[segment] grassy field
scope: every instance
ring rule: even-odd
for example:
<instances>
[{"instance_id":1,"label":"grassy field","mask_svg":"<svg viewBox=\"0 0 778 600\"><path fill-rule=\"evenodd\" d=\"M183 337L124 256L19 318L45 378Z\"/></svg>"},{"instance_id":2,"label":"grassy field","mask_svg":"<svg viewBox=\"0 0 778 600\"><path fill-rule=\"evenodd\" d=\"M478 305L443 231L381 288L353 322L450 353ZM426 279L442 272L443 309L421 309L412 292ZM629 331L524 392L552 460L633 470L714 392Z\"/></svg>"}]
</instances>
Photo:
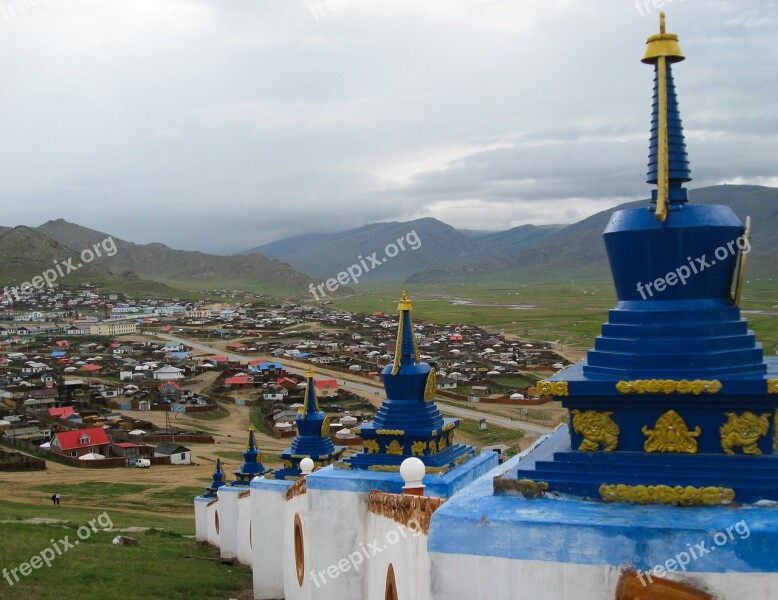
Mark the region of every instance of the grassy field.
<instances>
[{"instance_id":1,"label":"grassy field","mask_svg":"<svg viewBox=\"0 0 778 600\"><path fill-rule=\"evenodd\" d=\"M549 283L476 284L436 285L410 285L398 284L374 286L361 285L355 287L356 294L346 298L333 298L333 304L339 308L360 312L382 311L388 314L395 314L398 299L403 289L407 290L412 301L414 318L439 323L457 323L482 326L491 331L528 340L555 342L568 349L577 350L577 358L583 358L585 349L590 348L616 302L615 293L611 282L595 281L569 281ZM764 346L766 355L774 355L778 347L778 307L778 281L766 280L747 281L741 304L744 314L759 340ZM766 311L760 314L751 311Z\"/></svg>"},{"instance_id":2,"label":"grassy field","mask_svg":"<svg viewBox=\"0 0 778 600\"><path fill-rule=\"evenodd\" d=\"M137 546L125 547L111 544L117 531L103 531L102 527L107 525L117 529L148 526L149 518L124 514L118 511L46 506L42 507L1 502L3 542L0 546L0 565L9 572L0 582L0 598L25 600L57 600L75 598L82 600L145 600L149 598L188 599L221 599L229 597L249 598L246 594L251 587L251 570L239 565L227 566L211 560L201 560L191 557L216 558L216 551L196 543L189 535L189 528L181 529L182 519L153 518L155 529L126 533L139 542ZM182 489L176 498L166 498L177 501L183 499L184 493ZM57 519L51 522L30 522L42 518ZM95 524L96 532L87 525L90 520ZM37 569L20 566L31 562ZM35 556L48 558L48 565Z\"/></svg>"}]
</instances>

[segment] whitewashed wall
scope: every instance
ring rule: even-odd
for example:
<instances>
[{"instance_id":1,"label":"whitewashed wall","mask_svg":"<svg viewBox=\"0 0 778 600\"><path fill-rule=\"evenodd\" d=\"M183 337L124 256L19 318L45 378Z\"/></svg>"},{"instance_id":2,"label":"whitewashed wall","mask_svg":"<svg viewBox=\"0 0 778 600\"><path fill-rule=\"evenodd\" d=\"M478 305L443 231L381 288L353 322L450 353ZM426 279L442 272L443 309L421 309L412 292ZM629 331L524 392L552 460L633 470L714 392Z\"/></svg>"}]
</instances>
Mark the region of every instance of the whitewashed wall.
<instances>
[{"instance_id":1,"label":"whitewashed wall","mask_svg":"<svg viewBox=\"0 0 778 600\"><path fill-rule=\"evenodd\" d=\"M221 558L226 559L237 558L238 554L238 496L245 488L223 486L218 489L217 494L219 500L218 504L219 522L220 527L219 536L219 544Z\"/></svg>"},{"instance_id":2,"label":"whitewashed wall","mask_svg":"<svg viewBox=\"0 0 778 600\"><path fill-rule=\"evenodd\" d=\"M431 553L432 599L439 600L454 598L466 598L470 600L536 600L544 598L575 598L579 600L598 600L615 597L621 571L620 567L558 563L541 561L527 561L481 556ZM688 573L674 574L666 578L710 592L718 600L776 600L775 592L778 588L778 574L754 573Z\"/></svg>"},{"instance_id":3,"label":"whitewashed wall","mask_svg":"<svg viewBox=\"0 0 778 600\"><path fill-rule=\"evenodd\" d=\"M252 505L250 495L246 494L240 494L244 497L238 497L237 524L237 558L240 563L248 566L252 566L252 543L251 539L252 521ZM242 491L249 492L248 487Z\"/></svg>"},{"instance_id":4,"label":"whitewashed wall","mask_svg":"<svg viewBox=\"0 0 778 600\"><path fill-rule=\"evenodd\" d=\"M386 517L369 513L367 519L367 539L362 556L366 560L360 567L365 575L363 599L383 599L385 595L387 574L390 563L393 567L398 597L417 600L430 600L430 562L427 550L427 535L420 531L409 528ZM354 563L359 560L356 555L351 555ZM378 547L382 550L374 555ZM451 598L464 596L449 596L447 600ZM370 558L365 558L366 553Z\"/></svg>"},{"instance_id":5,"label":"whitewashed wall","mask_svg":"<svg viewBox=\"0 0 778 600\"><path fill-rule=\"evenodd\" d=\"M206 533L207 537L206 541L210 544L216 547L219 547L220 539L219 533L216 526L216 516L219 510L219 504L218 499L212 499L206 509L206 520L207 526Z\"/></svg>"},{"instance_id":6,"label":"whitewashed wall","mask_svg":"<svg viewBox=\"0 0 778 600\"><path fill-rule=\"evenodd\" d=\"M311 569L310 564L312 555L321 544L321 540L312 537L308 525L308 501L307 494L300 494L285 502L286 504L283 516L282 545L276 550L283 553L283 568L285 600L308 600L312 598L318 600L325 597L320 595L318 590L312 595L311 588L312 582L309 574ZM295 555L294 532L295 518L298 514L302 525L303 535L304 560L305 568L301 586L298 580Z\"/></svg>"},{"instance_id":7,"label":"whitewashed wall","mask_svg":"<svg viewBox=\"0 0 778 600\"><path fill-rule=\"evenodd\" d=\"M284 597L284 571L283 564L285 553L283 546L285 541L284 530L286 520L286 501L284 497L284 488L264 489L252 485L251 494L252 518L252 556L254 591L255 600L277 600Z\"/></svg>"},{"instance_id":8,"label":"whitewashed wall","mask_svg":"<svg viewBox=\"0 0 778 600\"><path fill-rule=\"evenodd\" d=\"M311 560L306 562L306 569L310 578L310 572L320 573L333 566L337 567L338 563L360 548L360 544L366 541L367 493L360 493L318 489L308 489L306 496L310 509L305 535L311 549L308 554ZM335 578L328 578L326 583L316 588L312 597L317 600L363 599L363 571L352 570L339 572ZM316 587L312 579L310 584ZM287 600L294 598L287 595Z\"/></svg>"},{"instance_id":9,"label":"whitewashed wall","mask_svg":"<svg viewBox=\"0 0 778 600\"><path fill-rule=\"evenodd\" d=\"M203 542L208 541L207 520L207 504L210 502L211 498L199 496L194 499L195 525L196 529L195 533L195 537L198 542Z\"/></svg>"}]
</instances>

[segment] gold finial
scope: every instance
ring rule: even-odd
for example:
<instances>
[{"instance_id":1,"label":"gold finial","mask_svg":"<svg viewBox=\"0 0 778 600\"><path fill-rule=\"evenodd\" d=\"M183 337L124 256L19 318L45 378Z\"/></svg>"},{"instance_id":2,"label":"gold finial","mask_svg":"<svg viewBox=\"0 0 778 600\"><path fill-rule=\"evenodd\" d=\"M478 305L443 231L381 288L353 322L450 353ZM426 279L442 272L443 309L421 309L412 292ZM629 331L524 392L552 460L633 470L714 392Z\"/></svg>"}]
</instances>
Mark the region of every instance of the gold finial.
<instances>
[{"instance_id":1,"label":"gold finial","mask_svg":"<svg viewBox=\"0 0 778 600\"><path fill-rule=\"evenodd\" d=\"M314 371L309 369L306 373L306 378L313 378L315 377L315 373Z\"/></svg>"},{"instance_id":2,"label":"gold finial","mask_svg":"<svg viewBox=\"0 0 778 600\"><path fill-rule=\"evenodd\" d=\"M398 311L408 311L412 310L411 303L408 298L407 293L404 289L402 293L401 299L398 305Z\"/></svg>"},{"instance_id":3,"label":"gold finial","mask_svg":"<svg viewBox=\"0 0 778 600\"><path fill-rule=\"evenodd\" d=\"M651 36L647 39L645 52L641 62L649 64L656 64L660 56L665 58L672 63L684 60L684 56L679 43L677 34L669 33L666 32L666 25L665 14L663 11L660 15L660 32Z\"/></svg>"},{"instance_id":4,"label":"gold finial","mask_svg":"<svg viewBox=\"0 0 778 600\"><path fill-rule=\"evenodd\" d=\"M252 422L250 425L249 423L248 431L251 432L255 431L255 428Z\"/></svg>"}]
</instances>

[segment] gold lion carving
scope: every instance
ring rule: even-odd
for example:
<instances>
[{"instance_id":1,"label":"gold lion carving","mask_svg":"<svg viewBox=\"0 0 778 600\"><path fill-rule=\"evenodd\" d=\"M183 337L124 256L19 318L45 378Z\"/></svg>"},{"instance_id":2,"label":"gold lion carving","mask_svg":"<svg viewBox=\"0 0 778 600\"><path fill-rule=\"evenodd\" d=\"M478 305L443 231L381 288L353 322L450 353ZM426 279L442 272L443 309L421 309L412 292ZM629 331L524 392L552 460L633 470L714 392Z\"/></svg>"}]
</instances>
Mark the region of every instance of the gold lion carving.
<instances>
[{"instance_id":1,"label":"gold lion carving","mask_svg":"<svg viewBox=\"0 0 778 600\"><path fill-rule=\"evenodd\" d=\"M574 430L584 438L578 449L582 451L598 451L602 445L604 451L615 451L618 445L620 430L617 424L610 418L613 412L609 411L601 413L593 410L582 412L578 410L572 410Z\"/></svg>"},{"instance_id":2,"label":"gold lion carving","mask_svg":"<svg viewBox=\"0 0 778 600\"><path fill-rule=\"evenodd\" d=\"M732 455L736 447L742 448L744 454L755 455L762 455L761 451L757 445L759 439L768 433L770 425L770 413L764 413L760 416L748 411L740 415L732 412L724 413L729 420L720 427L721 445L725 453Z\"/></svg>"}]
</instances>

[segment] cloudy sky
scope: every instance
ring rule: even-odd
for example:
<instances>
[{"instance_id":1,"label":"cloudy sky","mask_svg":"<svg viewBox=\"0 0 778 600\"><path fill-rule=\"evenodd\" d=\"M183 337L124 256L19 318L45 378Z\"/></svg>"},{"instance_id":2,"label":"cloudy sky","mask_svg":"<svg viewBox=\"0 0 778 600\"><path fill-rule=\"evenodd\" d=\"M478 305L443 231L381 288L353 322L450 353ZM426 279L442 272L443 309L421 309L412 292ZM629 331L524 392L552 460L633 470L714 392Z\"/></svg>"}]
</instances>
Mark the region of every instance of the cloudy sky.
<instances>
[{"instance_id":1,"label":"cloudy sky","mask_svg":"<svg viewBox=\"0 0 778 600\"><path fill-rule=\"evenodd\" d=\"M668 30L679 34L687 60L674 68L696 187L725 182L778 185L778 2L761 0L534 0L0 0L0 225L36 225L58 217L138 242L160 241L177 248L229 253L298 233L338 231L371 222L436 217L456 227L497 230L519 225L572 222L621 202L646 197L649 187L644 183L652 81L651 68L640 63L646 37L658 31L658 5L668 12Z\"/></svg>"}]
</instances>

